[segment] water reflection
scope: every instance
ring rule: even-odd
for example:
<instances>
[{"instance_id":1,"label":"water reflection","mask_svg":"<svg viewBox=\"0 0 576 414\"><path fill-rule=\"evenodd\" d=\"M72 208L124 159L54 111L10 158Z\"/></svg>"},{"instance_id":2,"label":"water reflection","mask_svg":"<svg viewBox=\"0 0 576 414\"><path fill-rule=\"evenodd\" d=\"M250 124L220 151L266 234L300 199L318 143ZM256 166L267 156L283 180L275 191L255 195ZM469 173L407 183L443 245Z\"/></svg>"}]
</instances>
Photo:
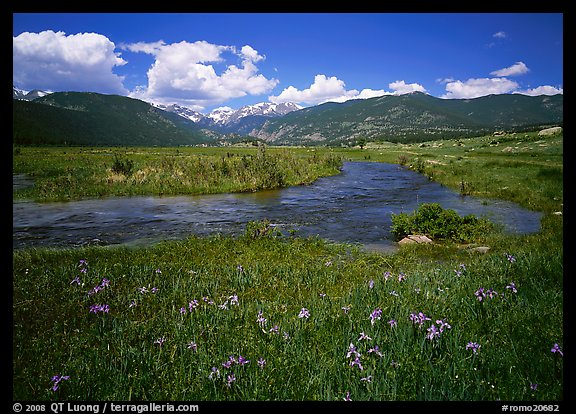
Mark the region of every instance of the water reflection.
<instances>
[{"instance_id":1,"label":"water reflection","mask_svg":"<svg viewBox=\"0 0 576 414\"><path fill-rule=\"evenodd\" d=\"M21 202L13 204L13 248L32 246L75 246L89 244L146 244L168 239L182 239L192 234L203 235L218 233L241 234L249 221L267 219L284 231L293 230L302 236L315 235L338 242L357 242L375 248L390 249L394 244L390 230L392 213L411 212L421 203L438 202L444 207L456 210L460 215L473 214L486 217L502 225L511 233L530 233L539 231L541 214L524 209L510 202L465 197L412 171L394 164L351 162L345 164L341 175L319 179L311 185L253 193L194 196L113 198L52 203Z\"/></svg>"}]
</instances>

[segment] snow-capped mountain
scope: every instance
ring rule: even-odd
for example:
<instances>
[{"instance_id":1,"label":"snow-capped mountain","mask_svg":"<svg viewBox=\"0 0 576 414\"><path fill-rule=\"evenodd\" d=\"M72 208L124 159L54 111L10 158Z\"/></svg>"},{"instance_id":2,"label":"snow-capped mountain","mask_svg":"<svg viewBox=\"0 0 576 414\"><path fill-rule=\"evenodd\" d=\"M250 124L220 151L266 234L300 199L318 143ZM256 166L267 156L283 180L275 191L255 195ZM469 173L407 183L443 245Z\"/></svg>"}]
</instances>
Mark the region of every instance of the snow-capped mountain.
<instances>
[{"instance_id":1,"label":"snow-capped mountain","mask_svg":"<svg viewBox=\"0 0 576 414\"><path fill-rule=\"evenodd\" d=\"M27 91L17 88L13 85L13 99L29 100L30 101L47 95L51 93L49 92L44 91L36 89L35 89L31 91Z\"/></svg>"},{"instance_id":2,"label":"snow-capped mountain","mask_svg":"<svg viewBox=\"0 0 576 414\"><path fill-rule=\"evenodd\" d=\"M254 129L260 127L267 119L279 117L303 108L295 103L280 103L280 104L265 102L244 106L236 110L226 106L217 108L207 114L203 114L186 107L175 104L167 105L151 102L153 106L163 110L175 113L199 124L203 127L213 129L223 133L248 133Z\"/></svg>"},{"instance_id":3,"label":"snow-capped mountain","mask_svg":"<svg viewBox=\"0 0 576 414\"><path fill-rule=\"evenodd\" d=\"M167 105L156 103L150 102L153 106L165 111L172 112L177 114L196 123L200 122L206 116L202 114L187 107L180 106L176 104Z\"/></svg>"}]
</instances>

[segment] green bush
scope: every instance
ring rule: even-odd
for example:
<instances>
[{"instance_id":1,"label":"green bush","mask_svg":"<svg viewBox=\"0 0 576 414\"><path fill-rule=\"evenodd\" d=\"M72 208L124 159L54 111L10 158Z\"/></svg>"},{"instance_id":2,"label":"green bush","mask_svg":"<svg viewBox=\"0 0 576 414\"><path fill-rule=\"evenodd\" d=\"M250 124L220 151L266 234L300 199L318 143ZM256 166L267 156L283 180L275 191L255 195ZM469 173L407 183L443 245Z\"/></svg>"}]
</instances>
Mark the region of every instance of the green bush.
<instances>
[{"instance_id":1,"label":"green bush","mask_svg":"<svg viewBox=\"0 0 576 414\"><path fill-rule=\"evenodd\" d=\"M410 234L424 234L434 239L447 240L461 242L470 242L477 241L488 232L493 229L493 224L486 219L478 218L472 214L461 217L453 210L449 209L444 209L437 203L425 203L420 205L418 209L411 214L404 213L396 214L392 214L392 232L396 239L398 240Z\"/></svg>"}]
</instances>

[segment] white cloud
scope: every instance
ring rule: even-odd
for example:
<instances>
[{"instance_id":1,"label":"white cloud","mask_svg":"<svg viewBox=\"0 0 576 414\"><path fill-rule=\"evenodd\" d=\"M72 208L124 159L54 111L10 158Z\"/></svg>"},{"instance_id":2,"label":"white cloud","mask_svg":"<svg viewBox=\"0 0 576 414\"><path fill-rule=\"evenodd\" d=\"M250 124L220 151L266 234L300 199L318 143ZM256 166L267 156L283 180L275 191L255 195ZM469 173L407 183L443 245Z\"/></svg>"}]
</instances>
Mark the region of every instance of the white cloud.
<instances>
[{"instance_id":1,"label":"white cloud","mask_svg":"<svg viewBox=\"0 0 576 414\"><path fill-rule=\"evenodd\" d=\"M415 83L407 84L402 80L390 83L389 86L393 91L377 90L366 88L359 92L355 89L347 90L343 81L335 77L328 77L322 74L318 74L309 88L300 90L292 86L287 87L278 96L269 96L269 100L274 103L293 102L302 104L315 105L327 102L344 102L351 99L366 99L386 95L399 95L415 91L426 92L425 88L421 85Z\"/></svg>"},{"instance_id":2,"label":"white cloud","mask_svg":"<svg viewBox=\"0 0 576 414\"><path fill-rule=\"evenodd\" d=\"M96 33L82 33L67 35L63 32L56 32L48 30L37 33L24 32L17 36L13 37L13 84L24 89L39 89L59 91L95 91L103 93L127 93L122 84L124 78L113 73L113 68L128 63L115 52L115 44L106 37Z\"/></svg>"},{"instance_id":3,"label":"white cloud","mask_svg":"<svg viewBox=\"0 0 576 414\"><path fill-rule=\"evenodd\" d=\"M404 94L418 91L419 92L426 92L426 89L422 85L415 83L407 84L402 80L393 82L388 85L393 91L394 89L393 95L400 95Z\"/></svg>"},{"instance_id":4,"label":"white cloud","mask_svg":"<svg viewBox=\"0 0 576 414\"><path fill-rule=\"evenodd\" d=\"M507 36L507 34L503 31L498 31L492 35L492 37L497 38L506 38Z\"/></svg>"},{"instance_id":5,"label":"white cloud","mask_svg":"<svg viewBox=\"0 0 576 414\"><path fill-rule=\"evenodd\" d=\"M138 88L131 93L132 97L170 103L175 102L198 109L206 106L219 104L231 99L249 95L258 95L271 91L279 81L275 79L269 79L258 73L257 62L266 59L249 45L243 46L239 53L235 46L225 46L212 44L205 41L188 42L184 41L170 44L160 41L152 43L141 42L132 44L122 45L122 48L135 52L141 52L153 55L156 59L147 72L148 85ZM225 53L231 54L230 59L240 60L239 65L228 63L224 56ZM225 64L225 68L219 73L212 64Z\"/></svg>"},{"instance_id":6,"label":"white cloud","mask_svg":"<svg viewBox=\"0 0 576 414\"><path fill-rule=\"evenodd\" d=\"M523 62L519 61L512 65L512 66L497 70L495 70L489 74L500 77L511 76L521 75L527 73L529 69Z\"/></svg>"},{"instance_id":7,"label":"white cloud","mask_svg":"<svg viewBox=\"0 0 576 414\"><path fill-rule=\"evenodd\" d=\"M441 98L455 99L466 98L474 98L491 94L499 94L508 93L517 89L519 85L515 82L503 77L498 78L477 78L469 79L463 82L458 80L446 83L446 89L447 93L441 96Z\"/></svg>"},{"instance_id":8,"label":"white cloud","mask_svg":"<svg viewBox=\"0 0 576 414\"><path fill-rule=\"evenodd\" d=\"M535 88L524 90L520 90L513 93L515 93L527 95L532 96L546 95L550 95L563 94L563 88L558 88L548 85L544 85Z\"/></svg>"}]
</instances>

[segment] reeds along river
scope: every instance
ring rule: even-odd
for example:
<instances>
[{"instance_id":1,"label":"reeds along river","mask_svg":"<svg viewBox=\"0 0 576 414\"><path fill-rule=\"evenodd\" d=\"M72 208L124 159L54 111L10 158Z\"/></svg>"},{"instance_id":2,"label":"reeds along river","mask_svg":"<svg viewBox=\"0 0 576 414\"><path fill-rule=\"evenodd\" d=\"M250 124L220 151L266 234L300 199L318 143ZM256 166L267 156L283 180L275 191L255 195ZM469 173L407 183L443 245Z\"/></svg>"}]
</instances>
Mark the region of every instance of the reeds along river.
<instances>
[{"instance_id":1,"label":"reeds along river","mask_svg":"<svg viewBox=\"0 0 576 414\"><path fill-rule=\"evenodd\" d=\"M13 204L13 247L67 246L125 244L146 244L171 239L181 239L190 235L227 234L242 234L248 222L267 219L284 232L295 230L295 234L303 236L316 235L336 242L356 242L372 248L388 250L395 246L390 230L392 213L411 212L422 203L438 202L444 209L453 209L461 215L474 214L503 225L507 232L525 234L539 231L541 213L530 211L508 202L495 200L484 200L460 194L428 179L422 175L394 164L359 162L347 162L344 166L341 174L320 179L311 185L253 193L163 197L128 197L45 203L21 202Z\"/></svg>"}]
</instances>

